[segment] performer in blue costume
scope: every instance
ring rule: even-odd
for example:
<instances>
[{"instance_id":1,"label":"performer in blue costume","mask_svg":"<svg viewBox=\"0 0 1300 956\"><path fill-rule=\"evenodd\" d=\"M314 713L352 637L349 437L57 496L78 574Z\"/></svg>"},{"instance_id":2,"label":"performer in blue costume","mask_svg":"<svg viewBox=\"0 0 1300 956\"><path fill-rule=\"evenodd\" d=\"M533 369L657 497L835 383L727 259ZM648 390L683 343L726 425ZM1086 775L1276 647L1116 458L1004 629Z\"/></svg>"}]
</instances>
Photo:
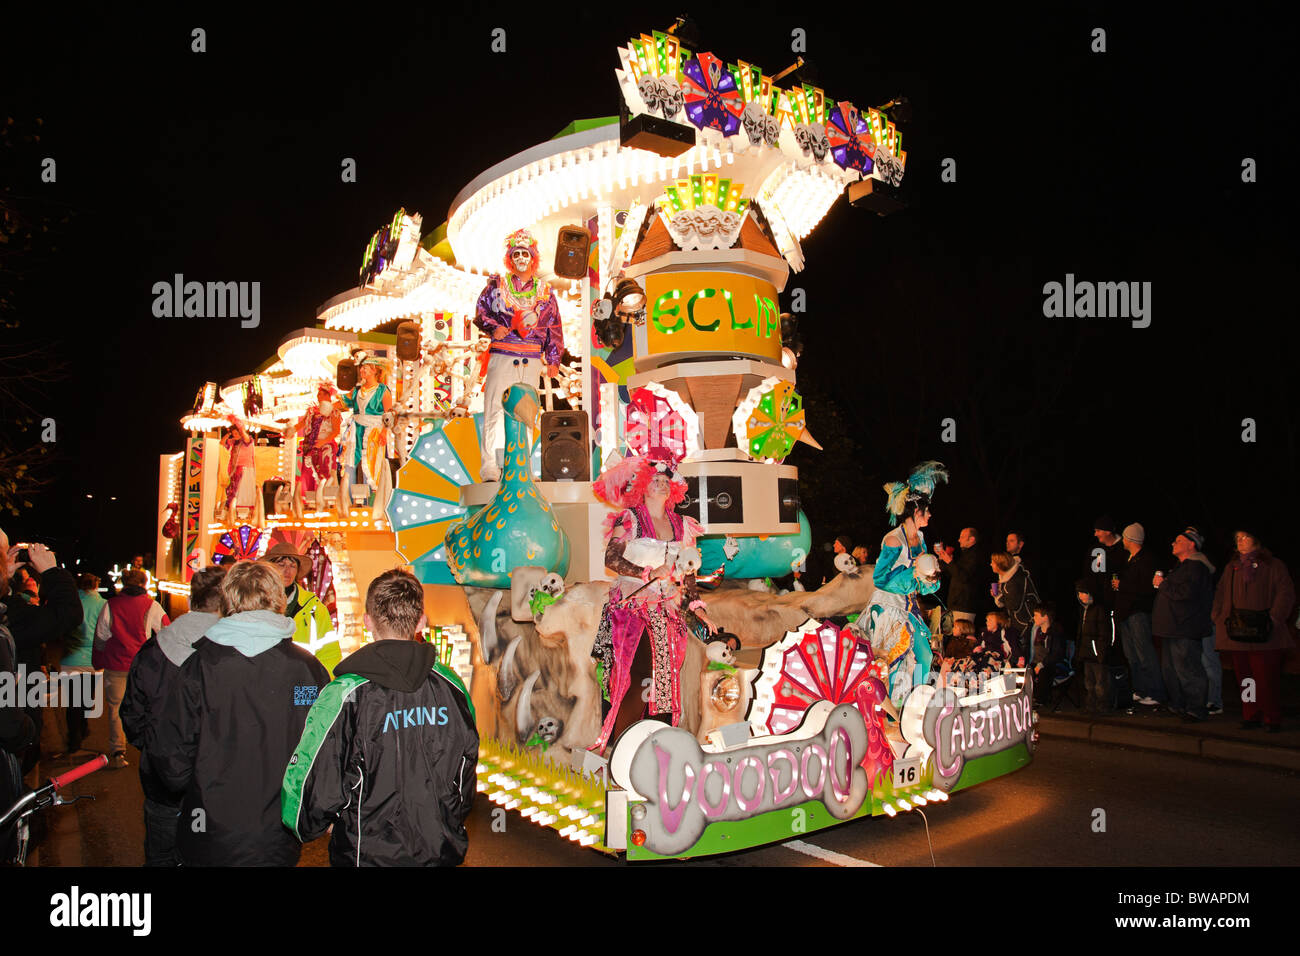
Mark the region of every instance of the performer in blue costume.
<instances>
[{"instance_id":1,"label":"performer in blue costume","mask_svg":"<svg viewBox=\"0 0 1300 956\"><path fill-rule=\"evenodd\" d=\"M875 589L866 613L868 637L875 657L888 665L890 694L895 705L900 705L912 688L925 682L931 668L930 630L921 612L918 596L936 592L940 585L937 559L927 553L922 530L930 520L930 501L937 481L947 481L948 474L941 462L929 461L917 466L906 482L895 482L885 485L890 525L898 525L882 541L881 552L874 566L873 582Z\"/></svg>"}]
</instances>

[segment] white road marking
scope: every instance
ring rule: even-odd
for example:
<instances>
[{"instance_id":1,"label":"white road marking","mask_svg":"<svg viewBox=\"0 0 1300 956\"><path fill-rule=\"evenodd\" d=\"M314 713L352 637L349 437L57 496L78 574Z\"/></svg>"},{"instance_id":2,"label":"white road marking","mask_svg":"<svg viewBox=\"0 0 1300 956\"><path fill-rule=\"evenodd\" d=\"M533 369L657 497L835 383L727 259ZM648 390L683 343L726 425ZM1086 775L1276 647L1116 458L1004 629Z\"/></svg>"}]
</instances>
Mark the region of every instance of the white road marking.
<instances>
[{"instance_id":1,"label":"white road marking","mask_svg":"<svg viewBox=\"0 0 1300 956\"><path fill-rule=\"evenodd\" d=\"M849 856L798 840L792 840L780 845L790 849L826 861L835 865L849 867L881 867L879 864Z\"/></svg>"}]
</instances>

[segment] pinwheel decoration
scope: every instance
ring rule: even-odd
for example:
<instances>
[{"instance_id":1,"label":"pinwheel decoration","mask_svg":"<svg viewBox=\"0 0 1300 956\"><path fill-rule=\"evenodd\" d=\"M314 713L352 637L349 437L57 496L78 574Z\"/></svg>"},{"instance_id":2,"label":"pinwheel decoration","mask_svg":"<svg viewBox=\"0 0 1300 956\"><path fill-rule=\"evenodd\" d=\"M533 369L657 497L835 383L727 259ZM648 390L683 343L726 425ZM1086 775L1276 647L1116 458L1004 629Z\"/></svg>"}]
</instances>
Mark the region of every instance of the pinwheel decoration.
<instances>
[{"instance_id":1,"label":"pinwheel decoration","mask_svg":"<svg viewBox=\"0 0 1300 956\"><path fill-rule=\"evenodd\" d=\"M831 110L826 127L826 131L832 157L837 165L844 169L856 169L865 176L872 171L876 149L876 143L871 134L869 125L858 109L848 102L840 102Z\"/></svg>"},{"instance_id":2,"label":"pinwheel decoration","mask_svg":"<svg viewBox=\"0 0 1300 956\"><path fill-rule=\"evenodd\" d=\"M794 389L793 383L776 377L770 377L750 390L733 415L733 431L739 448L745 450L752 459L779 463L788 456L796 442L805 437L806 423L801 397Z\"/></svg>"},{"instance_id":3,"label":"pinwheel decoration","mask_svg":"<svg viewBox=\"0 0 1300 956\"><path fill-rule=\"evenodd\" d=\"M719 130L727 137L740 131L745 102L733 76L722 61L710 53L701 53L687 60L683 68L682 90L684 95L686 114L692 124L701 129L709 128Z\"/></svg>"},{"instance_id":4,"label":"pinwheel decoration","mask_svg":"<svg viewBox=\"0 0 1300 956\"><path fill-rule=\"evenodd\" d=\"M797 630L787 632L784 637L764 650L748 718L756 734L784 734L793 731L801 724L808 709L816 702L826 700L836 703L856 703L858 685L869 676L873 659L869 646L859 641L849 628L842 629L810 618Z\"/></svg>"},{"instance_id":5,"label":"pinwheel decoration","mask_svg":"<svg viewBox=\"0 0 1300 956\"><path fill-rule=\"evenodd\" d=\"M264 534L260 529L247 525L242 525L237 528L222 534L213 548L213 562L218 564L233 563L242 560L256 560L260 555L264 541Z\"/></svg>"},{"instance_id":6,"label":"pinwheel decoration","mask_svg":"<svg viewBox=\"0 0 1300 956\"><path fill-rule=\"evenodd\" d=\"M628 449L638 455L647 456L655 449L665 449L679 461L700 450L698 415L677 393L653 382L632 392L625 414L625 438Z\"/></svg>"},{"instance_id":7,"label":"pinwheel decoration","mask_svg":"<svg viewBox=\"0 0 1300 956\"><path fill-rule=\"evenodd\" d=\"M445 538L448 527L468 515L468 509L460 504L460 486L479 482L480 452L479 434L475 417L448 419L418 440L407 461L398 471L396 486L387 509L389 521L396 534L398 553L409 563L416 566L416 575L425 583L456 583L446 564Z\"/></svg>"}]
</instances>

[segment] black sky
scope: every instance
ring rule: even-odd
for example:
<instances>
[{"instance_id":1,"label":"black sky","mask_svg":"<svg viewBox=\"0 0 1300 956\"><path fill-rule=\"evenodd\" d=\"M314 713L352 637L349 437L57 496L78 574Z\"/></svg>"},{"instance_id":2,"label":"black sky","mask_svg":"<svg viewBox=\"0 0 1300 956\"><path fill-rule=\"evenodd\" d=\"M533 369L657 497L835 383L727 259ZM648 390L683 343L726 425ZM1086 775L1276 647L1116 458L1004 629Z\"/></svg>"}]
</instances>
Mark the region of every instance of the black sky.
<instances>
[{"instance_id":1,"label":"black sky","mask_svg":"<svg viewBox=\"0 0 1300 956\"><path fill-rule=\"evenodd\" d=\"M1234 524L1249 520L1290 561L1300 522L1290 494L1298 458L1293 379L1297 356L1295 200L1290 148L1297 90L1287 32L1268 13L1237 5L1222 19L1171 11L1145 21L1107 8L964 15L900 5L867 16L792 5L692 10L707 50L777 71L791 62L791 29L807 30L808 58L827 93L866 106L908 94L915 118L904 130L910 208L884 219L839 202L805 245L808 267L788 284L807 291L801 378L814 434L852 436L857 454L833 447L798 464L819 470L818 499L805 501L819 542L845 527L875 545L884 530L882 485L925 457L944 459L954 476L935 501L935 532L949 540L968 522L999 538L1014 524L1030 537L1030 563L1060 600L1090 547L1092 519L1101 512L1145 524L1159 555L1187 522L1209 530L1212 557L1221 557ZM75 219L23 268L21 326L6 337L49 339L72 364L72 375L43 399L59 423L60 480L28 517L3 522L12 535L47 538L98 562L153 548L157 455L182 448L179 420L200 383L250 373L291 329L313 324L316 306L352 285L365 239L400 206L423 213L426 229L443 221L452 197L481 170L554 134L573 119L616 113L615 48L635 32L668 26L673 8L592 9L571 21L476 4L473 8L356 7L345 17L101 12L78 18L57 8L6 21L0 60L5 117L44 120L41 143L6 161L3 183L28 202ZM191 279L262 282L262 327L244 331L235 320L154 319L150 286L179 272ZM1045 319L1042 286L1071 272L1083 280L1152 282L1152 327L1134 330L1123 320ZM57 159L58 183L39 182L42 157ZM358 183L340 182L341 158L357 159ZM207 53L189 52L192 27L207 29ZM1091 29L1107 29L1107 53L1090 53ZM1241 183L1242 158L1257 159L1258 183ZM507 30L507 53L490 52L492 28ZM957 183L940 182L943 158L957 159ZM1257 420L1257 443L1240 441L1245 417ZM957 442L940 442L941 421L955 419Z\"/></svg>"}]
</instances>

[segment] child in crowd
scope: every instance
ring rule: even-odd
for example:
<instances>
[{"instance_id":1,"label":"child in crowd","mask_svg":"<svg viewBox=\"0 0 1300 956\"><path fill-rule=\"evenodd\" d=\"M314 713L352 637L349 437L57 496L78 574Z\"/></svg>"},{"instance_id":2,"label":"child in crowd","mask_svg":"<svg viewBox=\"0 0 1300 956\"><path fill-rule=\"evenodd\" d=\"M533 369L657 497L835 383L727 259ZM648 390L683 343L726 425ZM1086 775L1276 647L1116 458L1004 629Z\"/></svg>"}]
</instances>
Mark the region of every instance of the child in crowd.
<instances>
[{"instance_id":1,"label":"child in crowd","mask_svg":"<svg viewBox=\"0 0 1300 956\"><path fill-rule=\"evenodd\" d=\"M1056 677L1063 676L1062 669L1068 672L1067 643L1063 629L1056 619L1055 609L1051 602L1047 602L1034 609L1032 638L1034 651L1033 668L1035 683L1035 696L1039 703L1045 702Z\"/></svg>"},{"instance_id":2,"label":"child in crowd","mask_svg":"<svg viewBox=\"0 0 1300 956\"><path fill-rule=\"evenodd\" d=\"M979 645L984 652L1000 654L1004 661L1015 667L1024 667L1026 663L1018 634L1009 626L1010 616L1003 608L985 614L985 629L980 636Z\"/></svg>"},{"instance_id":3,"label":"child in crowd","mask_svg":"<svg viewBox=\"0 0 1300 956\"><path fill-rule=\"evenodd\" d=\"M1099 604L1093 592L1095 586L1089 578L1083 578L1075 582L1076 595L1080 606L1080 616L1076 644L1076 663L1083 663L1086 690L1085 711L1105 712L1109 710L1109 690L1110 672L1107 659L1115 638L1111 617L1105 607Z\"/></svg>"},{"instance_id":4,"label":"child in crowd","mask_svg":"<svg viewBox=\"0 0 1300 956\"><path fill-rule=\"evenodd\" d=\"M469 843L465 823L477 783L478 738L472 704L460 678L438 660L437 648L422 638L427 625L422 585L408 572L396 568L377 577L368 588L364 620L376 639L336 665L336 677L312 707L303 735L282 777L281 810L283 824L302 842L318 838L333 824L329 852L331 866L454 866L462 863Z\"/></svg>"}]
</instances>

